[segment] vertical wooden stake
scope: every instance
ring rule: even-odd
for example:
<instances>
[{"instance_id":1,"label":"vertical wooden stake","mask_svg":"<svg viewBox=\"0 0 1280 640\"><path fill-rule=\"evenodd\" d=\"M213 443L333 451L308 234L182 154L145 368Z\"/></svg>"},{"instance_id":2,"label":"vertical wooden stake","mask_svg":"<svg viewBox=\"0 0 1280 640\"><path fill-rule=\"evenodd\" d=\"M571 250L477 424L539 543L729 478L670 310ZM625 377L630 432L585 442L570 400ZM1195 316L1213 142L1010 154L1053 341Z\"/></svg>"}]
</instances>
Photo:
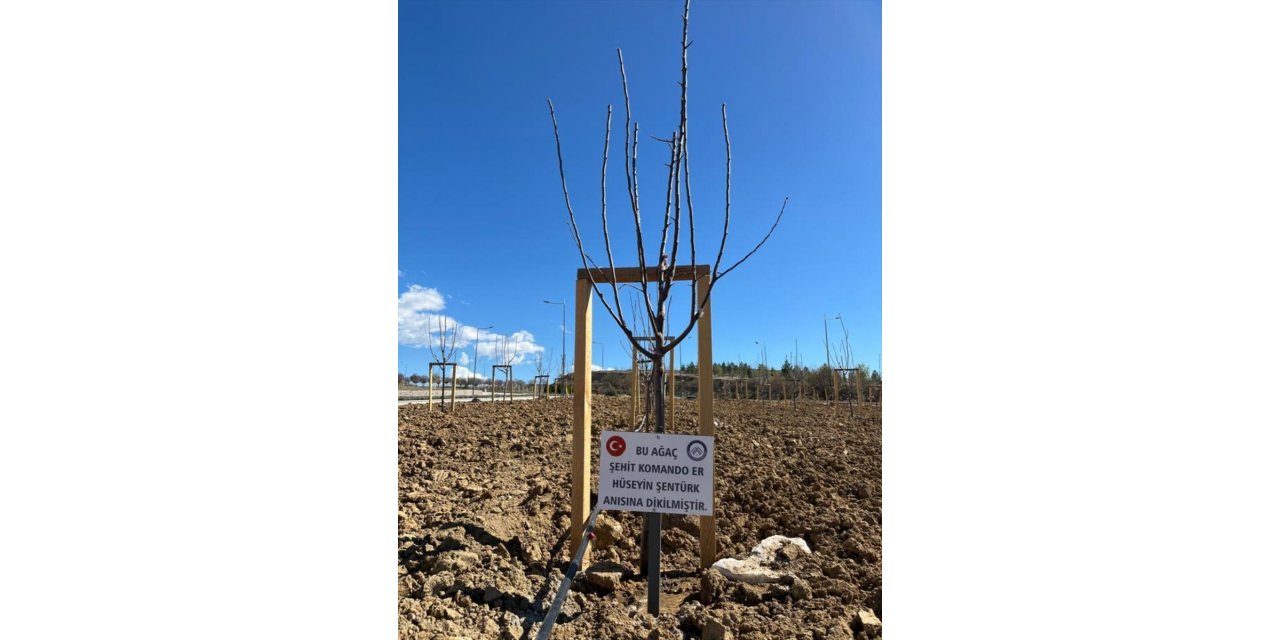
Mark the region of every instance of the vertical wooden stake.
<instances>
[{"instance_id":1,"label":"vertical wooden stake","mask_svg":"<svg viewBox=\"0 0 1280 640\"><path fill-rule=\"evenodd\" d=\"M711 302L709 297L699 320L698 331L698 392L699 414L699 435L715 436L715 427L713 413L713 374L711 308ZM716 516L712 515L699 517L700 560L702 568L707 568L716 561ZM709 284L709 277L704 275L697 280L694 295L707 291ZM713 514L715 510L714 488L715 481L713 476L712 484L713 490Z\"/></svg>"},{"instance_id":2,"label":"vertical wooden stake","mask_svg":"<svg viewBox=\"0 0 1280 640\"><path fill-rule=\"evenodd\" d=\"M451 375L450 411L453 411L456 395L456 364L452 366ZM442 372L442 378L443 376L443 370Z\"/></svg>"},{"instance_id":3,"label":"vertical wooden stake","mask_svg":"<svg viewBox=\"0 0 1280 640\"><path fill-rule=\"evenodd\" d=\"M591 433L591 391L592 287L589 279L579 279L576 286L575 325L575 346L573 394L574 412L572 435L571 487L571 520L570 541L581 540L589 513L590 494L589 490L590 470L589 441ZM590 564L590 545L584 553L583 567Z\"/></svg>"},{"instance_id":4,"label":"vertical wooden stake","mask_svg":"<svg viewBox=\"0 0 1280 640\"><path fill-rule=\"evenodd\" d=\"M427 401L428 411L432 411L432 396L433 374L433 368L429 365L428 383L427 390Z\"/></svg>"}]
</instances>

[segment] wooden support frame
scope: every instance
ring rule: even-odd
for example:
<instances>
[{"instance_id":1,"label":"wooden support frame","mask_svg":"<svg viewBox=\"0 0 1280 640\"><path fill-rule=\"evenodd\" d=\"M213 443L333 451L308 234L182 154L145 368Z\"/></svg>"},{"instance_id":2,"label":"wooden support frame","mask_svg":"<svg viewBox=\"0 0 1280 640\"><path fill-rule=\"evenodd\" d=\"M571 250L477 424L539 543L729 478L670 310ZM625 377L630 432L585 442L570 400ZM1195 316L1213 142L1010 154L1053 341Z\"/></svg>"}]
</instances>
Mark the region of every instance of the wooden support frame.
<instances>
[{"instance_id":1,"label":"wooden support frame","mask_svg":"<svg viewBox=\"0 0 1280 640\"><path fill-rule=\"evenodd\" d=\"M450 378L450 390L448 410L453 410L456 393L456 374L457 364L452 362L430 362L428 368L427 399L428 410L430 411L432 406L432 398L433 372L435 367L439 366L441 370L441 375L442 385L445 378L445 366L452 367ZM443 406L443 389L442 388L441 401Z\"/></svg>"},{"instance_id":2,"label":"wooden support frame","mask_svg":"<svg viewBox=\"0 0 1280 640\"><path fill-rule=\"evenodd\" d=\"M591 359L593 300L592 277L598 284L614 281L614 269L578 269L575 291L575 325L573 409L570 508L570 540L580 540L586 527L590 507L591 447ZM714 436L713 399L711 301L708 297L698 324L698 415L699 435ZM699 521L700 560L703 568L709 567L717 559L716 516L700 516ZM710 265L685 265L674 268L674 280L695 280L693 296L710 287ZM617 268L616 283L640 282L640 268ZM657 282L659 272L657 268L649 268L646 275L650 281ZM587 545L584 554L584 563L589 564L591 547Z\"/></svg>"},{"instance_id":3,"label":"wooden support frame","mask_svg":"<svg viewBox=\"0 0 1280 640\"><path fill-rule=\"evenodd\" d=\"M715 436L715 425L713 415L714 398L713 385L712 330L712 307L709 295L697 328L698 336L698 395L699 435ZM699 517L700 558L702 568L707 568L716 561L718 553L716 535L716 519L714 515ZM707 290L710 282L708 270L697 277L694 295ZM713 476L713 489L715 484Z\"/></svg>"},{"instance_id":4,"label":"wooden support frame","mask_svg":"<svg viewBox=\"0 0 1280 640\"><path fill-rule=\"evenodd\" d=\"M849 372L853 372L855 380L854 379L856 396L851 398L851 407L855 404L855 400L859 403L861 402L860 395L861 395L860 382L857 378L859 375L859 370L856 368L835 368L833 371L833 376L835 380L834 395L836 405L838 405L840 388L839 381L845 378L842 374Z\"/></svg>"},{"instance_id":5,"label":"wooden support frame","mask_svg":"<svg viewBox=\"0 0 1280 640\"><path fill-rule=\"evenodd\" d=\"M533 388L533 398L536 400L539 396L539 386L540 382L544 392L542 395L543 399L550 399L550 378L549 374L534 375Z\"/></svg>"},{"instance_id":6,"label":"wooden support frame","mask_svg":"<svg viewBox=\"0 0 1280 640\"><path fill-rule=\"evenodd\" d=\"M506 384L504 396L508 402L513 400L511 388L512 374L512 365L491 365L491 401L493 403L496 389L496 372L500 369L506 373Z\"/></svg>"}]
</instances>

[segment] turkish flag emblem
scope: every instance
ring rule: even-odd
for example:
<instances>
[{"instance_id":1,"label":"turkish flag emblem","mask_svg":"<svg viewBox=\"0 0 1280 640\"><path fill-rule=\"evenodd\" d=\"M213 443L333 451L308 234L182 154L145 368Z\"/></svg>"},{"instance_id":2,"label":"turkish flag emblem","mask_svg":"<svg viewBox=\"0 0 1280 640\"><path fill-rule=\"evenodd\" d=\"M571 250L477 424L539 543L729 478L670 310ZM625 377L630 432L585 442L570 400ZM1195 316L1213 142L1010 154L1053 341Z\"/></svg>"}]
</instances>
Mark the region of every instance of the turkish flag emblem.
<instances>
[{"instance_id":1,"label":"turkish flag emblem","mask_svg":"<svg viewBox=\"0 0 1280 640\"><path fill-rule=\"evenodd\" d=\"M606 450L613 456L620 456L626 451L626 445L625 440L621 437L616 435L610 437L606 442Z\"/></svg>"}]
</instances>

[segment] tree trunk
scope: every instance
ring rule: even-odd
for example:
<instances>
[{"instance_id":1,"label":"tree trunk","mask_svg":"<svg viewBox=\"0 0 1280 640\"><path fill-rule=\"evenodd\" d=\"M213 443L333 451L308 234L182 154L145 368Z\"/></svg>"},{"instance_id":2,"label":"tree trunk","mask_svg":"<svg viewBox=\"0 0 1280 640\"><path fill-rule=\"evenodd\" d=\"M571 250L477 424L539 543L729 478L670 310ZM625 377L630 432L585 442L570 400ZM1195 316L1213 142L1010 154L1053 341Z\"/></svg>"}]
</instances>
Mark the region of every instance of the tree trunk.
<instances>
[{"instance_id":1,"label":"tree trunk","mask_svg":"<svg viewBox=\"0 0 1280 640\"><path fill-rule=\"evenodd\" d=\"M659 614L658 608L660 593L661 513L648 513L647 518L647 539L643 541L647 557L646 570L648 581L648 613L655 616ZM654 400L655 416L654 433L665 433L666 418L663 358L661 352L652 361L651 388Z\"/></svg>"}]
</instances>

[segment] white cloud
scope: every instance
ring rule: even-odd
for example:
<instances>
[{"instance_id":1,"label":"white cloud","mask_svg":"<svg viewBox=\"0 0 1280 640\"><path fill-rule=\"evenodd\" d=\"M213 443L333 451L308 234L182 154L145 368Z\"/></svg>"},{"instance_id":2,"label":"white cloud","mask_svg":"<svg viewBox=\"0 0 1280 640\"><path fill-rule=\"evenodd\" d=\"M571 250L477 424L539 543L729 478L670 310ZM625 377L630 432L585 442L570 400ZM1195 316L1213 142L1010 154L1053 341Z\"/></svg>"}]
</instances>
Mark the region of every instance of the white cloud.
<instances>
[{"instance_id":1,"label":"white cloud","mask_svg":"<svg viewBox=\"0 0 1280 640\"><path fill-rule=\"evenodd\" d=\"M425 288L415 284L410 286L409 290L400 295L399 299L400 313L401 317L413 313L443 310L445 306L444 299L435 288Z\"/></svg>"},{"instance_id":2,"label":"white cloud","mask_svg":"<svg viewBox=\"0 0 1280 640\"><path fill-rule=\"evenodd\" d=\"M487 377L474 372L464 366L460 365L456 367L456 378L459 380L474 378L487 379ZM435 367L433 371L433 379L437 385L441 383L441 368ZM449 378L448 379L449 370L445 369L444 380L447 385Z\"/></svg>"},{"instance_id":3,"label":"white cloud","mask_svg":"<svg viewBox=\"0 0 1280 640\"><path fill-rule=\"evenodd\" d=\"M451 317L435 313L445 308L444 298L437 289L423 287L415 284L409 286L408 290L400 295L398 306L398 324L399 342L404 345L439 348L439 332L449 333L458 329L459 323Z\"/></svg>"},{"instance_id":4,"label":"white cloud","mask_svg":"<svg viewBox=\"0 0 1280 640\"><path fill-rule=\"evenodd\" d=\"M534 336L530 332L522 330L509 335L496 334L485 331L479 331L478 346L478 355L494 360L496 364L504 364L519 365L529 361L533 354L544 352L545 348L536 344Z\"/></svg>"},{"instance_id":5,"label":"white cloud","mask_svg":"<svg viewBox=\"0 0 1280 640\"><path fill-rule=\"evenodd\" d=\"M486 330L470 326L460 325L458 330L460 340L464 340L469 343L479 340L486 340L492 338L496 339L502 337L499 335Z\"/></svg>"},{"instance_id":6,"label":"white cloud","mask_svg":"<svg viewBox=\"0 0 1280 640\"><path fill-rule=\"evenodd\" d=\"M531 360L533 354L544 352L544 347L537 344L532 333L522 330L506 335L463 324L448 315L438 313L446 308L445 298L437 289L423 287L415 284L399 296L398 317L398 340L401 345L439 349L441 332L451 341L456 335L457 351L453 357L461 364L471 364L471 351L478 351L479 356L490 360L489 364L501 363L519 365ZM458 376L464 375L460 366ZM468 377L474 377L469 370Z\"/></svg>"}]
</instances>

